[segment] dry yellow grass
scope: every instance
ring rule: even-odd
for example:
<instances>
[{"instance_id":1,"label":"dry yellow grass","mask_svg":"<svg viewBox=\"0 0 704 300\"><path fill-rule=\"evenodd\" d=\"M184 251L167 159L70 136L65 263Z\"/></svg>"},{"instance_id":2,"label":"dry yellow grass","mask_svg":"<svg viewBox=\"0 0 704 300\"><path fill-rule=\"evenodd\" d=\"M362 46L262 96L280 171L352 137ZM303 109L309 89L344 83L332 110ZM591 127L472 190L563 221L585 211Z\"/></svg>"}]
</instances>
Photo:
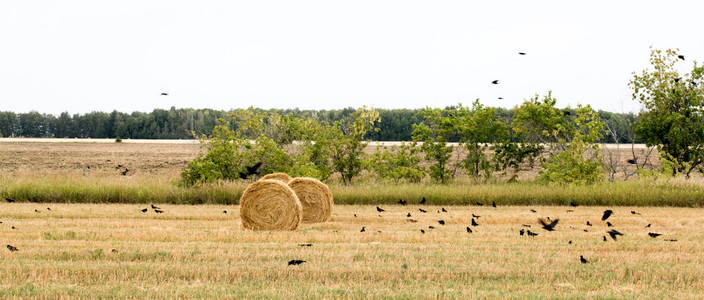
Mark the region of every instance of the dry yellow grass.
<instances>
[{"instance_id":1,"label":"dry yellow grass","mask_svg":"<svg viewBox=\"0 0 704 300\"><path fill-rule=\"evenodd\" d=\"M163 214L139 211L149 205L116 205L1 203L0 214L0 297L165 298L181 297L278 298L544 298L564 297L585 298L699 298L704 292L704 240L701 231L704 224L703 210L692 208L612 208L616 213L608 220L625 235L617 241L602 242L602 237L608 229L600 219L604 207L446 207L448 213L441 213L439 206L383 206L387 211L379 214L373 206L336 205L331 222L303 225L295 232L259 232L240 229L238 206L196 206L162 205ZM540 217L562 218L554 233L538 229L536 219ZM534 238L518 235L523 223L540 234ZM466 233L472 214L481 215L472 234ZM287 266L290 259L302 259L308 262L298 266ZM655 240L647 236L648 232L664 233ZM18 247L18 252L7 251L5 243ZM579 255L584 255L591 263L579 264ZM298 243L311 243L312 247L300 247ZM420 213L418 208L425 208L429 213ZM595 226L585 226L587 219ZM643 215L632 215L632 209Z\"/></svg>"}]
</instances>

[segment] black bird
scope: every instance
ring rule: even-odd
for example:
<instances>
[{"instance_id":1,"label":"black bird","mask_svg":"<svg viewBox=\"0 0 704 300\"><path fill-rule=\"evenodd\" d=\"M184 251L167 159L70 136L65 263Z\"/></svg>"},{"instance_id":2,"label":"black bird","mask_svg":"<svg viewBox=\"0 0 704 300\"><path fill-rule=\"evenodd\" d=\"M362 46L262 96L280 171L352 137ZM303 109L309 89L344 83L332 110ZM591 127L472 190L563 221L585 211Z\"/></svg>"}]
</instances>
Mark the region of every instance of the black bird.
<instances>
[{"instance_id":1,"label":"black bird","mask_svg":"<svg viewBox=\"0 0 704 300\"><path fill-rule=\"evenodd\" d=\"M651 224L649 224L644 227L648 228L651 227Z\"/></svg>"},{"instance_id":2,"label":"black bird","mask_svg":"<svg viewBox=\"0 0 704 300\"><path fill-rule=\"evenodd\" d=\"M17 201L14 200L9 198L5 198L5 200L9 203L13 203Z\"/></svg>"},{"instance_id":3,"label":"black bird","mask_svg":"<svg viewBox=\"0 0 704 300\"><path fill-rule=\"evenodd\" d=\"M566 210L567 213L574 212L574 210Z\"/></svg>"},{"instance_id":4,"label":"black bird","mask_svg":"<svg viewBox=\"0 0 704 300\"><path fill-rule=\"evenodd\" d=\"M676 239L666 239L665 241L675 242L679 240Z\"/></svg>"},{"instance_id":5,"label":"black bird","mask_svg":"<svg viewBox=\"0 0 704 300\"><path fill-rule=\"evenodd\" d=\"M352 215L355 217L357 217L357 215L355 214Z\"/></svg>"},{"instance_id":6,"label":"black bird","mask_svg":"<svg viewBox=\"0 0 704 300\"><path fill-rule=\"evenodd\" d=\"M149 210L146 208L145 208L141 210L144 214L145 213Z\"/></svg>"},{"instance_id":7,"label":"black bird","mask_svg":"<svg viewBox=\"0 0 704 300\"><path fill-rule=\"evenodd\" d=\"M426 199L424 196L421 201L420 200L419 204L425 204L426 203Z\"/></svg>"},{"instance_id":8,"label":"black bird","mask_svg":"<svg viewBox=\"0 0 704 300\"><path fill-rule=\"evenodd\" d=\"M631 211L632 214L637 215L641 215L641 214L635 211Z\"/></svg>"},{"instance_id":9,"label":"black bird","mask_svg":"<svg viewBox=\"0 0 704 300\"><path fill-rule=\"evenodd\" d=\"M606 236L603 236L603 241L606 242L607 240Z\"/></svg>"},{"instance_id":10,"label":"black bird","mask_svg":"<svg viewBox=\"0 0 704 300\"><path fill-rule=\"evenodd\" d=\"M522 224L523 227L531 228L533 226L526 224Z\"/></svg>"},{"instance_id":11,"label":"black bird","mask_svg":"<svg viewBox=\"0 0 704 300\"><path fill-rule=\"evenodd\" d=\"M566 116L570 116L571 114L571 112L566 110L564 112L563 110L563 115Z\"/></svg>"},{"instance_id":12,"label":"black bird","mask_svg":"<svg viewBox=\"0 0 704 300\"><path fill-rule=\"evenodd\" d=\"M114 253L119 253L119 251L115 249L112 249L111 252Z\"/></svg>"},{"instance_id":13,"label":"black bird","mask_svg":"<svg viewBox=\"0 0 704 300\"><path fill-rule=\"evenodd\" d=\"M526 231L526 232L528 236L534 237L538 235L537 233L532 232L529 230Z\"/></svg>"},{"instance_id":14,"label":"black bird","mask_svg":"<svg viewBox=\"0 0 704 300\"><path fill-rule=\"evenodd\" d=\"M11 229L18 229L13 226L11 226Z\"/></svg>"},{"instance_id":15,"label":"black bird","mask_svg":"<svg viewBox=\"0 0 704 300\"><path fill-rule=\"evenodd\" d=\"M494 84L498 84L499 80L494 80L490 83Z\"/></svg>"},{"instance_id":16,"label":"black bird","mask_svg":"<svg viewBox=\"0 0 704 300\"><path fill-rule=\"evenodd\" d=\"M537 211L533 209L530 209L531 212L536 213Z\"/></svg>"},{"instance_id":17,"label":"black bird","mask_svg":"<svg viewBox=\"0 0 704 300\"><path fill-rule=\"evenodd\" d=\"M613 227L613 225L609 222L607 220L606 225L607 223L607 227Z\"/></svg>"},{"instance_id":18,"label":"black bird","mask_svg":"<svg viewBox=\"0 0 704 300\"><path fill-rule=\"evenodd\" d=\"M443 220L438 220L438 223L442 225L445 225L445 221Z\"/></svg>"},{"instance_id":19,"label":"black bird","mask_svg":"<svg viewBox=\"0 0 704 300\"><path fill-rule=\"evenodd\" d=\"M572 243L571 239L570 241L567 243L571 245Z\"/></svg>"},{"instance_id":20,"label":"black bird","mask_svg":"<svg viewBox=\"0 0 704 300\"><path fill-rule=\"evenodd\" d=\"M604 212L601 220L604 221L608 219L613 213L613 211L611 210L605 210Z\"/></svg>"},{"instance_id":21,"label":"black bird","mask_svg":"<svg viewBox=\"0 0 704 300\"><path fill-rule=\"evenodd\" d=\"M427 213L427 211L423 209L419 209L419 211L423 213Z\"/></svg>"},{"instance_id":22,"label":"black bird","mask_svg":"<svg viewBox=\"0 0 704 300\"><path fill-rule=\"evenodd\" d=\"M587 226L592 226L592 225L588 220L586 223Z\"/></svg>"},{"instance_id":23,"label":"black bird","mask_svg":"<svg viewBox=\"0 0 704 300\"><path fill-rule=\"evenodd\" d=\"M522 228L519 232L522 237L525 233L525 230L523 229Z\"/></svg>"},{"instance_id":24,"label":"black bird","mask_svg":"<svg viewBox=\"0 0 704 300\"><path fill-rule=\"evenodd\" d=\"M448 211L443 207L442 206L441 211L447 213Z\"/></svg>"},{"instance_id":25,"label":"black bird","mask_svg":"<svg viewBox=\"0 0 704 300\"><path fill-rule=\"evenodd\" d=\"M678 55L678 58L682 60L685 60L685 56L683 55Z\"/></svg>"},{"instance_id":26,"label":"black bird","mask_svg":"<svg viewBox=\"0 0 704 300\"><path fill-rule=\"evenodd\" d=\"M676 78L673 80L677 83L682 79L680 78Z\"/></svg>"},{"instance_id":27,"label":"black bird","mask_svg":"<svg viewBox=\"0 0 704 300\"><path fill-rule=\"evenodd\" d=\"M580 262L583 264L589 263L590 262L586 260L583 256L584 255L580 255Z\"/></svg>"},{"instance_id":28,"label":"black bird","mask_svg":"<svg viewBox=\"0 0 704 300\"><path fill-rule=\"evenodd\" d=\"M121 175L126 176L129 171L126 167L125 169L122 173L121 171Z\"/></svg>"},{"instance_id":29,"label":"black bird","mask_svg":"<svg viewBox=\"0 0 704 300\"><path fill-rule=\"evenodd\" d=\"M466 231L469 233L473 233L472 229L470 227L466 227Z\"/></svg>"},{"instance_id":30,"label":"black bird","mask_svg":"<svg viewBox=\"0 0 704 300\"><path fill-rule=\"evenodd\" d=\"M502 97L498 97L499 100L503 100L503 98Z\"/></svg>"},{"instance_id":31,"label":"black bird","mask_svg":"<svg viewBox=\"0 0 704 300\"><path fill-rule=\"evenodd\" d=\"M7 249L11 251L11 252L18 251L18 248L17 248L13 246L8 244L7 247Z\"/></svg>"},{"instance_id":32,"label":"black bird","mask_svg":"<svg viewBox=\"0 0 704 300\"><path fill-rule=\"evenodd\" d=\"M429 229L435 229L435 227L433 226L428 226Z\"/></svg>"},{"instance_id":33,"label":"black bird","mask_svg":"<svg viewBox=\"0 0 704 300\"><path fill-rule=\"evenodd\" d=\"M422 229L420 229L421 233L425 234L425 231Z\"/></svg>"},{"instance_id":34,"label":"black bird","mask_svg":"<svg viewBox=\"0 0 704 300\"><path fill-rule=\"evenodd\" d=\"M246 172L240 172L239 174L241 179L246 179L251 176L254 175L260 175L260 173L259 169L262 164L262 162L259 162L254 165L249 167L245 166L246 170Z\"/></svg>"},{"instance_id":35,"label":"black bird","mask_svg":"<svg viewBox=\"0 0 704 300\"><path fill-rule=\"evenodd\" d=\"M648 233L649 236L653 238L655 238L661 235L662 235L662 234L650 232L651 233Z\"/></svg>"},{"instance_id":36,"label":"black bird","mask_svg":"<svg viewBox=\"0 0 704 300\"><path fill-rule=\"evenodd\" d=\"M628 158L627 163L632 164L637 164L637 159L629 159Z\"/></svg>"},{"instance_id":37,"label":"black bird","mask_svg":"<svg viewBox=\"0 0 704 300\"><path fill-rule=\"evenodd\" d=\"M409 217L410 219L411 215L410 212L409 214L408 212L407 217Z\"/></svg>"},{"instance_id":38,"label":"black bird","mask_svg":"<svg viewBox=\"0 0 704 300\"><path fill-rule=\"evenodd\" d=\"M496 208L497 206L495 202L492 202L492 207Z\"/></svg>"},{"instance_id":39,"label":"black bird","mask_svg":"<svg viewBox=\"0 0 704 300\"><path fill-rule=\"evenodd\" d=\"M408 219L408 222L412 223L416 223L419 221L412 219Z\"/></svg>"},{"instance_id":40,"label":"black bird","mask_svg":"<svg viewBox=\"0 0 704 300\"><path fill-rule=\"evenodd\" d=\"M47 209L48 211L52 211L51 210L48 206Z\"/></svg>"},{"instance_id":41,"label":"black bird","mask_svg":"<svg viewBox=\"0 0 704 300\"><path fill-rule=\"evenodd\" d=\"M476 205L481 206L485 205L484 204L479 202L476 202Z\"/></svg>"},{"instance_id":42,"label":"black bird","mask_svg":"<svg viewBox=\"0 0 704 300\"><path fill-rule=\"evenodd\" d=\"M518 52L519 55L526 55L526 53L524 52Z\"/></svg>"},{"instance_id":43,"label":"black bird","mask_svg":"<svg viewBox=\"0 0 704 300\"><path fill-rule=\"evenodd\" d=\"M612 239L617 240L617 236L621 235L622 237L623 235L623 234L616 230L611 230L607 232L610 236Z\"/></svg>"},{"instance_id":44,"label":"black bird","mask_svg":"<svg viewBox=\"0 0 704 300\"><path fill-rule=\"evenodd\" d=\"M398 203L401 205L407 205L407 201L403 200L404 199L399 199Z\"/></svg>"},{"instance_id":45,"label":"black bird","mask_svg":"<svg viewBox=\"0 0 704 300\"><path fill-rule=\"evenodd\" d=\"M378 212L384 212L385 210L377 206L376 209Z\"/></svg>"},{"instance_id":46,"label":"black bird","mask_svg":"<svg viewBox=\"0 0 704 300\"><path fill-rule=\"evenodd\" d=\"M154 209L155 213L163 213L164 211L156 209L155 210Z\"/></svg>"},{"instance_id":47,"label":"black bird","mask_svg":"<svg viewBox=\"0 0 704 300\"><path fill-rule=\"evenodd\" d=\"M472 213L472 217L477 218L477 219L481 217L481 216L473 214Z\"/></svg>"},{"instance_id":48,"label":"black bird","mask_svg":"<svg viewBox=\"0 0 704 300\"><path fill-rule=\"evenodd\" d=\"M156 206L152 204L151 203L151 208L154 209L159 209L161 208Z\"/></svg>"},{"instance_id":49,"label":"black bird","mask_svg":"<svg viewBox=\"0 0 704 300\"><path fill-rule=\"evenodd\" d=\"M477 226L480 224L476 223L476 222L472 217L471 224L473 226Z\"/></svg>"},{"instance_id":50,"label":"black bird","mask_svg":"<svg viewBox=\"0 0 704 300\"><path fill-rule=\"evenodd\" d=\"M163 92L159 95L162 96L167 96L170 94Z\"/></svg>"},{"instance_id":51,"label":"black bird","mask_svg":"<svg viewBox=\"0 0 704 300\"><path fill-rule=\"evenodd\" d=\"M33 210L37 213L39 213L39 211L37 209Z\"/></svg>"},{"instance_id":52,"label":"black bird","mask_svg":"<svg viewBox=\"0 0 704 300\"><path fill-rule=\"evenodd\" d=\"M365 232L365 227L362 227L361 231L359 232Z\"/></svg>"},{"instance_id":53,"label":"black bird","mask_svg":"<svg viewBox=\"0 0 704 300\"><path fill-rule=\"evenodd\" d=\"M559 221L559 219L556 219L550 223L549 223L544 219L540 218L539 221L543 226L543 230L544 229L548 231L554 231L554 227L556 226Z\"/></svg>"},{"instance_id":54,"label":"black bird","mask_svg":"<svg viewBox=\"0 0 704 300\"><path fill-rule=\"evenodd\" d=\"M313 245L310 243L306 243L308 244L298 244L298 246L303 247L310 247Z\"/></svg>"},{"instance_id":55,"label":"black bird","mask_svg":"<svg viewBox=\"0 0 704 300\"><path fill-rule=\"evenodd\" d=\"M570 206L575 207L579 206L578 205L578 204L574 202L570 202Z\"/></svg>"},{"instance_id":56,"label":"black bird","mask_svg":"<svg viewBox=\"0 0 704 300\"><path fill-rule=\"evenodd\" d=\"M222 213L227 214L227 211L225 210L222 211L224 212Z\"/></svg>"},{"instance_id":57,"label":"black bird","mask_svg":"<svg viewBox=\"0 0 704 300\"><path fill-rule=\"evenodd\" d=\"M292 260L288 262L288 265L299 265L307 261L303 260Z\"/></svg>"}]
</instances>

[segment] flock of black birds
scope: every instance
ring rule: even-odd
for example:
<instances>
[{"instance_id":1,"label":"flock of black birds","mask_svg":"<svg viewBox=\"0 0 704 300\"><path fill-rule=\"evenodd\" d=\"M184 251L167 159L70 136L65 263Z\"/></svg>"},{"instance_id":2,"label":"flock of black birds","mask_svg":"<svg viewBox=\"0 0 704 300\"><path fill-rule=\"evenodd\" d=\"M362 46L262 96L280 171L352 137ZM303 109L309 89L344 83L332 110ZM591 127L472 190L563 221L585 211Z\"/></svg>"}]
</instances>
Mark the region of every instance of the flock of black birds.
<instances>
[{"instance_id":1,"label":"flock of black birds","mask_svg":"<svg viewBox=\"0 0 704 300\"><path fill-rule=\"evenodd\" d=\"M550 232L555 231L560 219L558 218L552 220L548 217L537 219L543 230ZM472 217L470 223L471 226L466 226L466 233L474 233L471 227L476 227L481 225L476 220L482 216L471 213ZM614 226L607 220L614 215L614 211L608 209L603 212L601 219L609 228ZM616 242L619 236L624 236L624 233L614 229L605 232ZM539 234L528 229L521 228L519 232L520 237L526 235L530 237L537 237ZM152 204L149 206L156 214L165 212L159 207ZM307 261L296 259L288 262L288 265L299 265ZM657 238L664 234L649 231L648 236L652 238ZM416 223L419 221L412 219L412 215L409 211L406 216L409 223ZM248 172L256 172L260 165L258 164L248 168ZM7 249L12 252L19 251L17 247L7 244ZM408 200L401 199L397 202L403 206L408 205ZM590 262L580 254L580 262L585 264ZM387 211L382 208L376 205L376 210L379 214ZM443 219L438 219L437 223L444 226L448 223ZM438 213L448 213L447 209L442 206ZM426 203L427 199L424 196L418 204L422 205ZM299 244L300 247L312 247L311 243ZM8 203L15 203L15 199L5 198ZM149 207L139 210L144 213L149 212ZM637 211L629 211L633 215L642 215ZM428 213L428 211L421 208L417 209L422 213ZM531 228L531 224L522 224L522 227ZM593 224L587 219L586 226L593 226ZM676 242L678 239L667 239L664 241ZM569 206L577 207L577 203L571 202ZM362 227L360 232L366 232L366 227ZM421 234L426 234L425 229L420 229ZM538 212L534 209L529 209L533 214ZM430 225L427 229L434 229L437 227ZM647 224L644 228L650 228L652 224ZM477 206L483 206L483 203L477 202ZM606 235L603 235L603 241L607 241ZM496 203L492 203L492 207L497 208ZM47 211L51 211L51 207L47 207ZM113 249L113 253L117 253L117 250ZM571 239L568 244L573 244ZM13 225L11 229L17 229ZM585 228L583 232L589 232ZM358 217L355 213L353 217ZM39 210L35 209L38 214ZM222 212L227 214L227 211Z\"/></svg>"}]
</instances>

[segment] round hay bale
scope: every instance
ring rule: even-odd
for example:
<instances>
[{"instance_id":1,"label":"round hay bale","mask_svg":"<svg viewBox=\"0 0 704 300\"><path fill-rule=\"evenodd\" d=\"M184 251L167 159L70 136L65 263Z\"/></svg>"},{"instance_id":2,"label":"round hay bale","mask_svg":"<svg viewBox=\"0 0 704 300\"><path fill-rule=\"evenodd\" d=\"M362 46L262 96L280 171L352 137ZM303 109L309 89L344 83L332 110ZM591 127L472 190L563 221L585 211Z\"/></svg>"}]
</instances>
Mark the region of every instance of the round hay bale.
<instances>
[{"instance_id":1,"label":"round hay bale","mask_svg":"<svg viewBox=\"0 0 704 300\"><path fill-rule=\"evenodd\" d=\"M292 177L285 173L271 173L273 174L268 174L262 177L260 180L278 180L284 183L287 183L293 179Z\"/></svg>"},{"instance_id":2,"label":"round hay bale","mask_svg":"<svg viewBox=\"0 0 704 300\"><path fill-rule=\"evenodd\" d=\"M328 186L316 179L301 177L289 181L288 185L294 190L299 199L303 209L303 222L306 223L327 222L331 217L333 204L333 196Z\"/></svg>"},{"instance_id":3,"label":"round hay bale","mask_svg":"<svg viewBox=\"0 0 704 300\"><path fill-rule=\"evenodd\" d=\"M245 190L239 201L240 205L240 215L243 227L246 229L259 230L296 230L302 220L302 207L300 202L294 191L284 183L277 180L259 180L249 185Z\"/></svg>"}]
</instances>

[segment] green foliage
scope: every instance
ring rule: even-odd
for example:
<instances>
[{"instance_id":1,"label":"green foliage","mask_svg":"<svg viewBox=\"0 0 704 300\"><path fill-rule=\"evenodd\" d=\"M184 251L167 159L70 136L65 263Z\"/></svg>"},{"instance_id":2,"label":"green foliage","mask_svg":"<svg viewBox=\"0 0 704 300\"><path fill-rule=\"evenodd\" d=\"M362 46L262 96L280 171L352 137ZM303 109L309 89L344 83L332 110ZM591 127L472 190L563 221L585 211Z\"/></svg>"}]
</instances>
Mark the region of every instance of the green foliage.
<instances>
[{"instance_id":1,"label":"green foliage","mask_svg":"<svg viewBox=\"0 0 704 300\"><path fill-rule=\"evenodd\" d=\"M421 149L425 155L425 159L431 163L429 167L429 174L432 179L443 184L448 182L454 176L455 170L449 169L448 162L451 157L454 147L447 144L450 138L455 135L457 120L457 111L452 109L447 109L431 108L427 107L420 112L426 118L422 124L413 124L413 142L422 142Z\"/></svg>"},{"instance_id":2,"label":"green foliage","mask_svg":"<svg viewBox=\"0 0 704 300\"><path fill-rule=\"evenodd\" d=\"M645 141L648 146L657 146L659 150L668 154L667 158L671 159L673 163L663 165L662 168L673 168L670 173L674 176L681 172L689 176L691 171L701 166L704 158L704 87L702 80L704 76L704 67L699 66L694 62L692 71L681 76L676 68L679 61L676 50L669 49L664 51L658 50L651 50L650 61L653 70L643 70L641 75L633 74L633 78L629 84L633 90L633 99L639 101L643 106L636 129L638 136Z\"/></svg>"},{"instance_id":3,"label":"green foliage","mask_svg":"<svg viewBox=\"0 0 704 300\"><path fill-rule=\"evenodd\" d=\"M416 146L416 143L403 144L400 146L392 146L390 150L385 147L377 146L376 150L369 158L367 164L367 169L375 173L379 178L390 179L397 183L402 180L415 183L420 182L425 175L425 171L421 165L421 159L419 155L420 148Z\"/></svg>"},{"instance_id":4,"label":"green foliage","mask_svg":"<svg viewBox=\"0 0 704 300\"><path fill-rule=\"evenodd\" d=\"M514 109L514 117L512 121L512 130L526 142L534 143L555 144L561 141L568 141L571 136L574 129L572 124L569 120L567 113L555 107L556 99L552 97L551 92L547 92L549 93L540 100L538 94L533 98L526 101L521 105Z\"/></svg>"},{"instance_id":5,"label":"green foliage","mask_svg":"<svg viewBox=\"0 0 704 300\"><path fill-rule=\"evenodd\" d=\"M577 116L574 120L575 126L568 129L564 127L559 127L553 136L561 136L563 133L559 130L570 130L573 134L572 140L568 142L563 139L559 139L556 144L560 146L555 148L563 150L553 153L545 160L541 164L544 169L539 172L538 182L546 182L588 184L594 183L601 180L605 177L603 163L599 155L599 145L595 142L601 138L604 125L597 114L592 110L590 106L583 106L579 105L575 111Z\"/></svg>"},{"instance_id":6,"label":"green foliage","mask_svg":"<svg viewBox=\"0 0 704 300\"><path fill-rule=\"evenodd\" d=\"M494 143L498 141L505 141L508 137L508 128L498 117L494 108L489 107L485 107L479 103L479 99L474 101L471 107L464 107L459 103L457 126L457 133L461 135L461 143L467 152L466 156L459 162L460 167L464 169L470 177L477 179L481 176L485 178L491 177L492 167L489 157L485 152L489 147L489 143Z\"/></svg>"},{"instance_id":7,"label":"green foliage","mask_svg":"<svg viewBox=\"0 0 704 300\"><path fill-rule=\"evenodd\" d=\"M117 138L116 136L115 142L117 143L121 143L122 141L122 139L118 136Z\"/></svg>"},{"instance_id":8,"label":"green foliage","mask_svg":"<svg viewBox=\"0 0 704 300\"><path fill-rule=\"evenodd\" d=\"M335 122L334 126L330 127L330 156L332 160L333 169L340 173L343 183L347 184L351 184L352 180L361 173L363 166L363 161L364 149L367 144L362 141L367 132L379 130L374 124L380 121L379 113L374 109L364 106L356 111L352 116L352 120L346 120Z\"/></svg>"},{"instance_id":9,"label":"green foliage","mask_svg":"<svg viewBox=\"0 0 704 300\"><path fill-rule=\"evenodd\" d=\"M494 164L494 169L497 171L501 171L511 169L514 174L511 180L515 180L520 169L521 164L528 163L529 168L533 168L537 159L544 150L542 145L535 143L500 142L495 144L491 147L494 152L492 159Z\"/></svg>"}]
</instances>

